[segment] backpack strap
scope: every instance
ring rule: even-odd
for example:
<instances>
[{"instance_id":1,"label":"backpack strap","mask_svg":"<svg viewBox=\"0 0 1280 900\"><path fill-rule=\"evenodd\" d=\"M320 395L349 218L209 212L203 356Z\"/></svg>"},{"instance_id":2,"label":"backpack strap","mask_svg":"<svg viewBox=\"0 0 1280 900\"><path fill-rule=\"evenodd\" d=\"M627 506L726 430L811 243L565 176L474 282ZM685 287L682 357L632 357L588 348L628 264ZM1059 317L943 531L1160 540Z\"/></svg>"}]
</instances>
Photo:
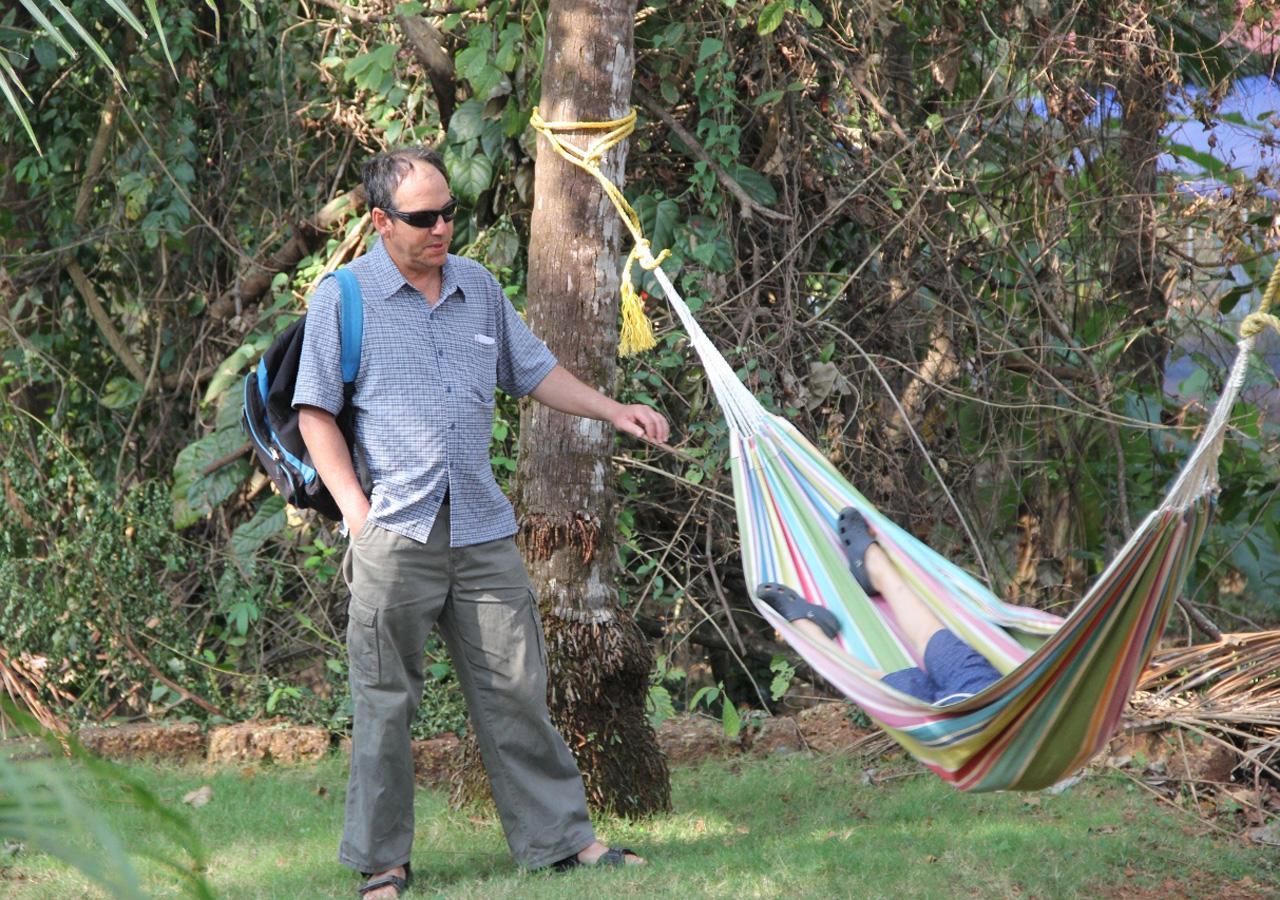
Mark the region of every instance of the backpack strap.
<instances>
[{"instance_id":1,"label":"backpack strap","mask_svg":"<svg viewBox=\"0 0 1280 900\"><path fill-rule=\"evenodd\" d=\"M344 384L354 383L358 373L360 360L363 328L363 308L362 295L355 275L346 266L336 270L333 275L338 280L341 292L341 342L341 367Z\"/></svg>"}]
</instances>

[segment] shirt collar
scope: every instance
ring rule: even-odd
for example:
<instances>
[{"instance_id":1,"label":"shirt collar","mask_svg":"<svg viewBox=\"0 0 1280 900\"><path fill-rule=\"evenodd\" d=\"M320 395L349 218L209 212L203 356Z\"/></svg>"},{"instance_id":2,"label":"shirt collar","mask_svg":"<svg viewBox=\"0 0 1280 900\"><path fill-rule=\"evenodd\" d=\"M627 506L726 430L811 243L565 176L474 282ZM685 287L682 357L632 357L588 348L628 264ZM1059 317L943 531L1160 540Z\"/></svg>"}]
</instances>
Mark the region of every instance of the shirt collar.
<instances>
[{"instance_id":1,"label":"shirt collar","mask_svg":"<svg viewBox=\"0 0 1280 900\"><path fill-rule=\"evenodd\" d=\"M386 251L383 241L379 238L368 252L372 289L368 292L370 300L382 300L390 297L404 287L416 290L407 281L398 267ZM461 282L462 268L453 254L448 254L442 270L441 300L447 299L457 292L461 298L465 300L465 292Z\"/></svg>"}]
</instances>

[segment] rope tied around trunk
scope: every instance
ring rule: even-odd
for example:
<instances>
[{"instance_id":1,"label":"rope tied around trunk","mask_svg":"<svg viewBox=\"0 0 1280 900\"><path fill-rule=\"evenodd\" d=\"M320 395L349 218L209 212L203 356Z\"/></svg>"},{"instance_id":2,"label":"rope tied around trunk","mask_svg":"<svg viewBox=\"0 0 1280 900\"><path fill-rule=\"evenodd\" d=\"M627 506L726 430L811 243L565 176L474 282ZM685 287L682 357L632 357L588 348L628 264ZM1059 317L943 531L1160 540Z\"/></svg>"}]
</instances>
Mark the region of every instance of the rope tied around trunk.
<instances>
[{"instance_id":1,"label":"rope tied around trunk","mask_svg":"<svg viewBox=\"0 0 1280 900\"><path fill-rule=\"evenodd\" d=\"M647 271L655 270L670 254L665 248L655 257L645 236L638 214L628 202L622 192L601 170L601 160L608 151L622 142L634 131L637 115L634 107L625 117L603 122L546 122L536 106L531 113L530 125L547 140L552 149L560 156L596 179L614 206L633 239L633 246L622 272L620 289L622 321L619 339L619 355L626 356L652 349L657 344L651 325L644 312L643 298L632 283L632 267L635 262ZM605 132L584 149L561 140L559 134L577 131L601 131Z\"/></svg>"}]
</instances>

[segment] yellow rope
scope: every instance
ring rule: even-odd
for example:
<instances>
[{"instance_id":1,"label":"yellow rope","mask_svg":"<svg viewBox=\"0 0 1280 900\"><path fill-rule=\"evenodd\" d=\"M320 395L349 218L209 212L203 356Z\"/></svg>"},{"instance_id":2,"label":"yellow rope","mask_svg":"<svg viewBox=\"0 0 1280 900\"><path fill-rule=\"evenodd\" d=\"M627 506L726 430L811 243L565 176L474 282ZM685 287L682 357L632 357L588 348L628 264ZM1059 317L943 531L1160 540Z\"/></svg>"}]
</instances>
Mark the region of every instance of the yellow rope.
<instances>
[{"instance_id":1,"label":"yellow rope","mask_svg":"<svg viewBox=\"0 0 1280 900\"><path fill-rule=\"evenodd\" d=\"M1257 311L1246 316L1241 324L1239 332L1241 338L1247 338L1255 336L1270 326L1280 333L1280 317L1269 312L1280 290L1280 262L1273 269L1272 274Z\"/></svg>"},{"instance_id":2,"label":"yellow rope","mask_svg":"<svg viewBox=\"0 0 1280 900\"><path fill-rule=\"evenodd\" d=\"M633 239L633 247L627 259L621 278L622 320L619 343L619 354L625 356L653 348L656 344L651 325L644 313L643 300L632 284L632 265L637 261L644 270L655 269L670 253L664 250L654 258L637 213L626 200L620 189L601 171L600 164L604 154L627 138L635 130L636 112L633 108L627 116L606 122L546 122L536 106L531 113L530 125L547 139L553 150L567 161L589 173L597 180L615 207ZM557 132L600 131L606 132L584 149L561 141Z\"/></svg>"}]
</instances>

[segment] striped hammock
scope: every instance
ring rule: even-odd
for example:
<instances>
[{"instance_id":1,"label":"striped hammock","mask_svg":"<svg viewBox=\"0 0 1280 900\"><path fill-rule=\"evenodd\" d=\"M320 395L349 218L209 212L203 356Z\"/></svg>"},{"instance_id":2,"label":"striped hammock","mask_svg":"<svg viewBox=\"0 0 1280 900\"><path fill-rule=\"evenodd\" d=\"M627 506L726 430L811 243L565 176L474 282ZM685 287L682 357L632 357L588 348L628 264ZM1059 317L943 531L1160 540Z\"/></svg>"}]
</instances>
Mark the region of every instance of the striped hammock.
<instances>
[{"instance_id":1,"label":"striped hammock","mask_svg":"<svg viewBox=\"0 0 1280 900\"><path fill-rule=\"evenodd\" d=\"M1200 441L1159 507L1149 514L1067 619L1000 601L983 584L886 519L790 424L766 411L740 381L700 327L660 266L664 254L653 257L635 211L600 168L604 154L632 133L636 112L608 122L546 122L535 108L530 123L556 154L594 177L614 205L635 242L623 273L623 345L640 350L653 343L629 280L633 260L654 275L683 324L729 424L735 499L747 585L780 582L833 613L842 624L836 642L814 639L792 627L767 604L755 598L756 608L820 674L850 697L907 750L949 782L964 790L1036 789L1051 785L1079 768L1107 743L1151 654L1194 559L1211 514L1228 414L1243 384L1250 350L1263 327L1280 328L1280 319L1268 312L1280 286L1280 265L1274 270L1259 311L1247 318L1229 379ZM965 701L940 708L884 685L877 673L914 666L898 627L881 604L869 599L850 573L835 530L839 511L856 507L874 528L880 545L941 621L987 658L1004 677ZM562 141L558 135L585 131L600 134L586 149Z\"/></svg>"},{"instance_id":2,"label":"striped hammock","mask_svg":"<svg viewBox=\"0 0 1280 900\"><path fill-rule=\"evenodd\" d=\"M1228 414L1243 382L1254 337L1244 337L1227 383L1201 439L1162 503L1143 522L1067 618L1002 602L979 581L882 516L790 423L765 411L706 336L661 268L652 268L700 358L729 425L735 499L747 585L778 581L834 614L842 625L836 642L811 639L757 599L756 608L816 671L844 693L916 758L961 790L1043 789L1074 772L1106 745L1150 656L1192 564L1210 517ZM936 707L885 685L876 673L917 665L883 603L870 600L850 574L835 526L843 507L857 508L874 528L878 542L940 620L991 661L1004 677L977 695L954 705Z\"/></svg>"}]
</instances>

